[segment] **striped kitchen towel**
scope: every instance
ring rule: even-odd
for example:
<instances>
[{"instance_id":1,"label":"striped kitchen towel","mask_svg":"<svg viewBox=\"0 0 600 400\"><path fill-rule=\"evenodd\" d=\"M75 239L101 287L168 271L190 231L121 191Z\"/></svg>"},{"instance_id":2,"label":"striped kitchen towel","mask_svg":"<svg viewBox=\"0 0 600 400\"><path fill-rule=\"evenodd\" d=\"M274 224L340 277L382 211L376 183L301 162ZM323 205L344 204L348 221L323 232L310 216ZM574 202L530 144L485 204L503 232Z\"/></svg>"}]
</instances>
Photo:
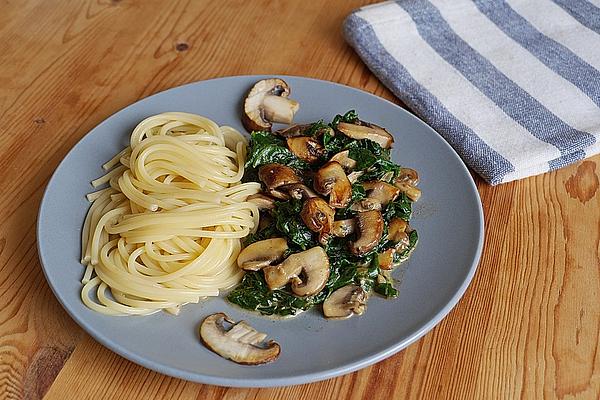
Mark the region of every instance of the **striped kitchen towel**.
<instances>
[{"instance_id":1,"label":"striped kitchen towel","mask_svg":"<svg viewBox=\"0 0 600 400\"><path fill-rule=\"evenodd\" d=\"M356 10L344 22L346 38L371 70L389 89L449 142L469 166L491 184L502 183L553 170L600 152L600 0L405 0L372 5Z\"/></svg>"}]
</instances>

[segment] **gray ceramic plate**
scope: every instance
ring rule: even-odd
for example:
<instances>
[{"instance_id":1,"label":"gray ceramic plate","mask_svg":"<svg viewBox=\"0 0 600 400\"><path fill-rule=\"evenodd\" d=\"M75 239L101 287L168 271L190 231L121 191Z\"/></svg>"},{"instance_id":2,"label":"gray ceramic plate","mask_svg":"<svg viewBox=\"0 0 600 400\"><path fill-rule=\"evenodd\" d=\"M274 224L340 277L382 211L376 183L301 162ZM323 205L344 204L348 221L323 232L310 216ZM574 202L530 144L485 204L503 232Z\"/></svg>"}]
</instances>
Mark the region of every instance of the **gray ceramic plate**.
<instances>
[{"instance_id":1,"label":"gray ceramic plate","mask_svg":"<svg viewBox=\"0 0 600 400\"><path fill-rule=\"evenodd\" d=\"M175 88L144 99L120 111L97 126L73 148L58 167L48 185L41 206L38 221L38 247L45 275L56 296L70 315L99 342L124 357L153 370L180 378L216 385L250 387L292 385L325 379L355 371L388 357L409 345L434 327L455 305L466 289L478 264L483 242L483 219L481 203L473 181L465 166L450 146L435 132L411 114L388 101L352 88L329 82L297 77L284 77L292 87L292 96L302 104L295 121L306 122L322 119L329 121L336 114L355 108L362 119L387 127L396 137L394 159L401 164L417 169L421 177L422 199L416 204L413 225L419 231L420 243L408 263L399 286L399 297L389 301L374 295L364 316L341 321L326 321L316 309L289 320L273 320L247 313L230 305L223 298L215 298L198 305L186 305L179 316L161 313L146 317L111 317L98 314L86 308L79 298L83 268L79 263L81 226L89 205L84 196L91 190L90 181L102 174L101 165L126 145L129 134L138 122L150 115L168 111L182 111L200 114L243 131L240 121L241 100L250 86L263 76L239 76L203 81ZM276 362L259 367L241 366L221 358L200 345L197 332L199 323L207 314L223 311L235 319L247 319L257 330L267 332L282 345L282 354Z\"/></svg>"}]
</instances>

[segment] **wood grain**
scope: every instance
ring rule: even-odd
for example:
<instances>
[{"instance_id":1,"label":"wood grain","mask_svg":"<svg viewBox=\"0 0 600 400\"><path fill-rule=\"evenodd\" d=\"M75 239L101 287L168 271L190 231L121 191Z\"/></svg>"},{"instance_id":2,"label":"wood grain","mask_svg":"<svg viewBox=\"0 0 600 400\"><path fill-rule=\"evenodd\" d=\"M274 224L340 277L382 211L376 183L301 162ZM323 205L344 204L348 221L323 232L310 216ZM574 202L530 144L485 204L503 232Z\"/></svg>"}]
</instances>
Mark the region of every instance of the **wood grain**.
<instances>
[{"instance_id":1,"label":"wood grain","mask_svg":"<svg viewBox=\"0 0 600 400\"><path fill-rule=\"evenodd\" d=\"M366 90L398 103L342 40L341 23L348 13L365 2L344 0L314 1L90 1L0 1L0 221L0 399L78 399L121 398L228 399L407 398L412 399L523 398L596 399L600 397L600 196L598 192L599 156L552 173L493 188L477 180L486 218L485 250L477 274L463 299L444 321L421 340L391 358L350 375L308 385L268 389L235 389L201 385L164 376L135 365L102 347L76 326L57 303L44 279L37 256L35 237L36 214L47 179L67 151L96 124L126 105L151 94L184 83L221 76L258 73L301 75L334 81Z\"/></svg>"}]
</instances>

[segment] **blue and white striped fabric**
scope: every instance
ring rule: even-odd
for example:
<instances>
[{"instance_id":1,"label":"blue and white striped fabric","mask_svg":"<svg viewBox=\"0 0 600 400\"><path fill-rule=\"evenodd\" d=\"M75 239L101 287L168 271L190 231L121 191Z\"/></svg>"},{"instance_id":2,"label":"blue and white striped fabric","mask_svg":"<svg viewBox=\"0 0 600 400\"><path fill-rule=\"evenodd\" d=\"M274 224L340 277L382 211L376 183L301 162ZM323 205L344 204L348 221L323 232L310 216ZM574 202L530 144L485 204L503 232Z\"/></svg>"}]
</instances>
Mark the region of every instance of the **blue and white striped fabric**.
<instances>
[{"instance_id":1,"label":"blue and white striped fabric","mask_svg":"<svg viewBox=\"0 0 600 400\"><path fill-rule=\"evenodd\" d=\"M569 164L588 156L600 153L600 0L404 0L373 5L356 10L346 20L344 25L346 38L371 70L389 89L449 142L469 166L492 185L546 172Z\"/></svg>"}]
</instances>

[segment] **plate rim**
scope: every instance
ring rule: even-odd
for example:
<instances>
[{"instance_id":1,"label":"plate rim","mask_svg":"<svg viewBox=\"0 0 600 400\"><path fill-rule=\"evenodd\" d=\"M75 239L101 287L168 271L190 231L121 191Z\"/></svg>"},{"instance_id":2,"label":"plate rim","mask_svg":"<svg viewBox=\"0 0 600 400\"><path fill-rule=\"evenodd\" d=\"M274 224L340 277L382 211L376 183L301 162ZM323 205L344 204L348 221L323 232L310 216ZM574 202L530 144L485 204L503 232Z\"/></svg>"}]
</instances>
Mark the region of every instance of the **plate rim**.
<instances>
[{"instance_id":1,"label":"plate rim","mask_svg":"<svg viewBox=\"0 0 600 400\"><path fill-rule=\"evenodd\" d=\"M290 386L320 381L351 373L381 361L406 348L421 338L436 326L453 310L468 288L480 263L485 237L483 208L479 192L471 174L464 162L448 142L419 117L389 100L358 88L332 81L296 75L266 74L250 74L248 75L229 75L190 82L167 89L139 99L116 111L105 118L81 137L64 156L53 172L45 187L37 215L36 228L36 246L43 274L55 297L70 317L88 334L105 347L128 360L156 372L197 383L239 388L250 387L254 388ZM403 340L377 353L359 360L319 372L312 372L289 377L239 378L231 378L190 371L151 361L130 351L125 347L102 334L67 306L63 294L57 290L49 276L42 256L43 252L40 240L41 223L49 189L66 160L86 137L109 119L144 100L184 87L198 84L203 82L232 79L254 79L258 80L275 76L279 77L314 81L315 83L338 86L390 104L398 111L404 113L417 120L444 144L450 152L459 162L460 167L467 177L470 188L475 195L477 208L479 239L468 273L458 289L442 309L436 313L416 331Z\"/></svg>"}]
</instances>

